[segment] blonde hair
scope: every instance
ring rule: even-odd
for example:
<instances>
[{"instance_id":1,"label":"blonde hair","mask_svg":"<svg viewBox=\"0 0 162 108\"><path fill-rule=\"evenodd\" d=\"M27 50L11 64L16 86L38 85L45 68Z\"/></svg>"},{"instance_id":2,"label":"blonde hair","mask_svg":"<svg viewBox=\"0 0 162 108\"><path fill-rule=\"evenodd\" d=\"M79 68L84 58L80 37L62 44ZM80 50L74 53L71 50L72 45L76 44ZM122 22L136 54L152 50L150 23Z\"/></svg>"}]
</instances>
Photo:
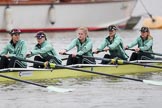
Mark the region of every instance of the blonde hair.
<instances>
[{"instance_id":1,"label":"blonde hair","mask_svg":"<svg viewBox=\"0 0 162 108\"><path fill-rule=\"evenodd\" d=\"M148 39L152 39L154 38L150 35L148 35Z\"/></svg>"},{"instance_id":2,"label":"blonde hair","mask_svg":"<svg viewBox=\"0 0 162 108\"><path fill-rule=\"evenodd\" d=\"M83 31L88 37L88 28L86 27L80 27L75 31L82 30L83 30Z\"/></svg>"},{"instance_id":3,"label":"blonde hair","mask_svg":"<svg viewBox=\"0 0 162 108\"><path fill-rule=\"evenodd\" d=\"M148 33L148 39L153 39L153 37L151 36L150 30L148 30L147 34ZM148 28L149 29L149 28Z\"/></svg>"}]
</instances>

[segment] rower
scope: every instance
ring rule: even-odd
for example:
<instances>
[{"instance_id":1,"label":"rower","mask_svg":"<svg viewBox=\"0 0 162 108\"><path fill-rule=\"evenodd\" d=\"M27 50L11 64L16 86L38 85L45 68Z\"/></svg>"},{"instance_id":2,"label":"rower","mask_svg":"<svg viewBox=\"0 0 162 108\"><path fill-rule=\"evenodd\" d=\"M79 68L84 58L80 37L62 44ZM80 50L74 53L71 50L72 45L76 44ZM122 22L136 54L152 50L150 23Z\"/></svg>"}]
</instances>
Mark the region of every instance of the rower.
<instances>
[{"instance_id":1,"label":"rower","mask_svg":"<svg viewBox=\"0 0 162 108\"><path fill-rule=\"evenodd\" d=\"M133 50L135 50L135 52L133 52L130 58L130 61L137 60L145 60L154 59L154 56L151 54L143 52L141 51L153 52L152 48L153 46L153 38L150 34L150 31L148 27L141 27L141 30L140 28L141 35L138 37L131 43L124 48L127 49L128 49L133 47L137 45L139 46Z\"/></svg>"},{"instance_id":2,"label":"rower","mask_svg":"<svg viewBox=\"0 0 162 108\"><path fill-rule=\"evenodd\" d=\"M27 51L27 46L24 40L21 40L20 37L21 31L18 29L13 29L8 33L11 35L11 39L9 43L2 49L1 54L0 65L0 69L7 68L23 68L27 67L27 64L18 60L17 58L21 58L24 59Z\"/></svg>"},{"instance_id":3,"label":"rower","mask_svg":"<svg viewBox=\"0 0 162 108\"><path fill-rule=\"evenodd\" d=\"M94 64L95 62L94 58L87 58L81 57L82 55L87 56L93 57L91 56L93 56L92 51L92 40L89 38L88 33L88 29L85 27L81 27L76 30L77 34L78 37L73 40L65 49L59 52L61 54L66 54L66 52L67 52L76 46L77 48L77 52L69 55L67 62L67 65L78 64Z\"/></svg>"},{"instance_id":4,"label":"rower","mask_svg":"<svg viewBox=\"0 0 162 108\"><path fill-rule=\"evenodd\" d=\"M36 55L34 58L34 61L51 62L50 63L60 64L58 65L62 64L62 61L58 54L53 47L51 43L47 41L47 39L46 34L42 31L38 31L40 32L37 32L35 37L36 37L38 43L35 45L34 49L30 51L31 52L27 54L26 57L28 58L33 56ZM38 64L35 63L33 67L36 68L43 68L46 66Z\"/></svg>"},{"instance_id":5,"label":"rower","mask_svg":"<svg viewBox=\"0 0 162 108\"><path fill-rule=\"evenodd\" d=\"M124 50L123 43L122 39L116 32L117 29L115 25L110 25L108 28L109 33L108 36L105 37L101 44L94 52L96 54L99 52L103 51L103 50L107 52L108 50L109 52L109 54L105 54L104 57L104 58L108 58L110 59L115 58L119 58L125 60L129 59L128 58L128 55L126 54ZM102 60L101 64L107 64L110 62Z\"/></svg>"}]
</instances>

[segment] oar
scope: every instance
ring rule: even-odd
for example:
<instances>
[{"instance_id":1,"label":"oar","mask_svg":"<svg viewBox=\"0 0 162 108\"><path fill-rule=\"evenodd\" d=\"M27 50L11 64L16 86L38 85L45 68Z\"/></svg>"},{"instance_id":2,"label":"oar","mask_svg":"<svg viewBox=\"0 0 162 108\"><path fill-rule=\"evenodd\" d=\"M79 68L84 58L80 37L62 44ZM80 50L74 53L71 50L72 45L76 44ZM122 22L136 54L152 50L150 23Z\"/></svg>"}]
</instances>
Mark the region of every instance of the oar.
<instances>
[{"instance_id":1,"label":"oar","mask_svg":"<svg viewBox=\"0 0 162 108\"><path fill-rule=\"evenodd\" d=\"M61 60L63 61L69 59L67 58L62 58Z\"/></svg>"},{"instance_id":2,"label":"oar","mask_svg":"<svg viewBox=\"0 0 162 108\"><path fill-rule=\"evenodd\" d=\"M81 55L77 55L77 56L85 58L93 58L97 60L102 60L107 61L112 63L123 64L131 64L140 66L149 67L158 68L162 69L162 67L161 66L147 65L149 64L136 63L123 60L110 59L97 57L87 56ZM65 53L65 55L71 55L66 53Z\"/></svg>"},{"instance_id":3,"label":"oar","mask_svg":"<svg viewBox=\"0 0 162 108\"><path fill-rule=\"evenodd\" d=\"M97 53L99 53L107 51L108 50L100 50L102 51L97 51ZM70 55L72 54L66 53L61 54L64 55ZM92 54L95 54L93 51Z\"/></svg>"},{"instance_id":4,"label":"oar","mask_svg":"<svg viewBox=\"0 0 162 108\"><path fill-rule=\"evenodd\" d=\"M17 81L29 84L41 87L45 88L49 91L52 92L52 91L56 92L60 92L61 93L73 91L73 89L69 89L59 88L57 87L44 85L36 83L29 81L24 80L12 77L2 74L0 74L0 78L1 77L9 79L16 81ZM2 72L3 71L7 71L7 69L4 69L0 70Z\"/></svg>"},{"instance_id":5,"label":"oar","mask_svg":"<svg viewBox=\"0 0 162 108\"><path fill-rule=\"evenodd\" d=\"M140 66L149 67L158 68L162 69L162 67L161 66L157 66L146 64L139 63L131 62L123 60L110 59L97 57L83 56L81 57L88 58L93 58L97 60L102 60L114 63L121 64L131 64Z\"/></svg>"},{"instance_id":6,"label":"oar","mask_svg":"<svg viewBox=\"0 0 162 108\"><path fill-rule=\"evenodd\" d=\"M11 70L8 68L4 69L0 69L0 73L3 72L7 72Z\"/></svg>"},{"instance_id":7,"label":"oar","mask_svg":"<svg viewBox=\"0 0 162 108\"><path fill-rule=\"evenodd\" d=\"M151 52L145 51L139 51L141 52L151 54L159 56L162 56L162 54L158 53ZM135 51L135 49L127 49L125 50Z\"/></svg>"},{"instance_id":8,"label":"oar","mask_svg":"<svg viewBox=\"0 0 162 108\"><path fill-rule=\"evenodd\" d=\"M108 51L106 50L102 49L104 50L98 51L97 50L97 54L103 52ZM95 54L94 51L93 54Z\"/></svg>"},{"instance_id":9,"label":"oar","mask_svg":"<svg viewBox=\"0 0 162 108\"><path fill-rule=\"evenodd\" d=\"M162 85L162 82L155 81L149 80L144 80L132 78L120 76L109 74L104 73L100 72L85 70L76 68L70 67L59 65L54 64L52 63L48 63L49 67L55 69L53 68L58 68L56 67L60 68L74 70L81 72L95 74L100 75L113 77L118 78L130 80L141 82L154 85ZM47 62L34 61L25 59L18 59L21 61L33 63L44 65L47 65Z\"/></svg>"}]
</instances>

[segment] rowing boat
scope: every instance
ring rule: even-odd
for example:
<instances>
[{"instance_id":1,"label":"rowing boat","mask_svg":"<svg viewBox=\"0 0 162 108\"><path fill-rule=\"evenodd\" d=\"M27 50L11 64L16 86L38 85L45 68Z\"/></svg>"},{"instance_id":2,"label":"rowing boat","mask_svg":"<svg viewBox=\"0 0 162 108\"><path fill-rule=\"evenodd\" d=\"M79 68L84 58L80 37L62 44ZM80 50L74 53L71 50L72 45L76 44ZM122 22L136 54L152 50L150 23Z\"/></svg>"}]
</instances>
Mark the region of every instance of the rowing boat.
<instances>
[{"instance_id":1,"label":"rowing boat","mask_svg":"<svg viewBox=\"0 0 162 108\"><path fill-rule=\"evenodd\" d=\"M85 77L91 76L95 75L95 74L79 72L79 71L67 69L40 69L34 68L28 67L30 68L11 68L3 69L0 71L1 73L2 74L16 78L27 80L37 80L50 79L67 78ZM68 67L74 67L76 68L88 70L94 72L92 71L110 74L117 75L135 74L150 72L161 72L161 69L148 67L134 65L130 64L124 65L103 65L99 64L95 65L91 64L75 64L77 65L72 65ZM7 79L2 77L0 79L1 83L3 81L8 81L11 79Z\"/></svg>"}]
</instances>

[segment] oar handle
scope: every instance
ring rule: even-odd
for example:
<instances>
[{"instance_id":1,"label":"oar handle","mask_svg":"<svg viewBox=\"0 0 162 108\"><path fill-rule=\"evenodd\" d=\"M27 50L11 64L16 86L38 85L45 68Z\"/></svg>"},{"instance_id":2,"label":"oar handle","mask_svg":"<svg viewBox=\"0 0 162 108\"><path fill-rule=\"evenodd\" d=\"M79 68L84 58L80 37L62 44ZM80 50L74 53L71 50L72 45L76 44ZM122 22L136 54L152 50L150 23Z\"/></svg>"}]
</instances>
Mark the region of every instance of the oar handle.
<instances>
[{"instance_id":1,"label":"oar handle","mask_svg":"<svg viewBox=\"0 0 162 108\"><path fill-rule=\"evenodd\" d=\"M67 58L62 58L61 60L63 61L69 59Z\"/></svg>"},{"instance_id":2,"label":"oar handle","mask_svg":"<svg viewBox=\"0 0 162 108\"><path fill-rule=\"evenodd\" d=\"M95 53L96 52L91 52L94 54L98 54L98 53L108 51L106 50L100 50L102 51L98 51Z\"/></svg>"},{"instance_id":3,"label":"oar handle","mask_svg":"<svg viewBox=\"0 0 162 108\"><path fill-rule=\"evenodd\" d=\"M97 51L97 53L93 52L91 53L94 54L98 54L98 53L106 51L107 50L103 50L101 51ZM66 53L61 54L64 55L70 55L72 54ZM76 55L79 56L81 55Z\"/></svg>"},{"instance_id":4,"label":"oar handle","mask_svg":"<svg viewBox=\"0 0 162 108\"><path fill-rule=\"evenodd\" d=\"M107 51L108 50L100 50L102 51L97 51L97 53L94 52L91 53L93 54L98 54L98 53ZM61 54L64 55L70 55L72 54L66 53ZM82 55L76 55L80 57L82 56L83 57Z\"/></svg>"},{"instance_id":5,"label":"oar handle","mask_svg":"<svg viewBox=\"0 0 162 108\"><path fill-rule=\"evenodd\" d=\"M145 51L138 51L141 52L151 54L159 56L162 56L162 54L158 53L151 52ZM127 49L125 50L135 51L135 49Z\"/></svg>"},{"instance_id":6,"label":"oar handle","mask_svg":"<svg viewBox=\"0 0 162 108\"><path fill-rule=\"evenodd\" d=\"M73 55L68 53L67 53L63 53L63 55ZM76 55L76 56L80 57L84 57L81 55Z\"/></svg>"},{"instance_id":7,"label":"oar handle","mask_svg":"<svg viewBox=\"0 0 162 108\"><path fill-rule=\"evenodd\" d=\"M127 48L125 50L135 51L135 49L131 49Z\"/></svg>"},{"instance_id":8,"label":"oar handle","mask_svg":"<svg viewBox=\"0 0 162 108\"><path fill-rule=\"evenodd\" d=\"M64 55L70 55L72 54L66 53L61 54Z\"/></svg>"}]
</instances>

